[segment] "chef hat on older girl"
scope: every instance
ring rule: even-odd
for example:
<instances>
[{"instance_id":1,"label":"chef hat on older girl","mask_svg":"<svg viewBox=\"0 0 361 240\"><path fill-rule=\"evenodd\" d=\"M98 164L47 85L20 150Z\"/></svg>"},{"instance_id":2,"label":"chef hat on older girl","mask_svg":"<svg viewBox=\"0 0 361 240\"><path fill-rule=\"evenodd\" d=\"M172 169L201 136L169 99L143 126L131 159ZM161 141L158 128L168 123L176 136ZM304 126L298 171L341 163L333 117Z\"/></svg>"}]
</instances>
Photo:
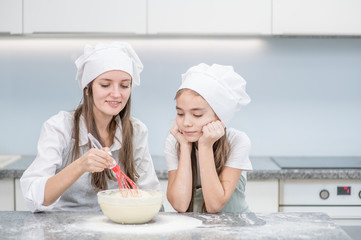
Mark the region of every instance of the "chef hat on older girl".
<instances>
[{"instance_id":1,"label":"chef hat on older girl","mask_svg":"<svg viewBox=\"0 0 361 240\"><path fill-rule=\"evenodd\" d=\"M179 89L190 89L198 93L205 99L222 122L227 126L234 115L241 107L246 105L250 102L250 98L245 90L246 86L246 81L239 75L235 72L232 66L227 66L215 64L210 66L204 63L190 68L186 73L182 74L182 83Z\"/></svg>"},{"instance_id":2,"label":"chef hat on older girl","mask_svg":"<svg viewBox=\"0 0 361 240\"><path fill-rule=\"evenodd\" d=\"M83 89L92 81L101 74L108 71L113 70L121 70L131 75L132 79L132 86L134 87L140 85L140 74L143 69L143 65L131 45L127 43L123 42L114 42L106 44L104 43L99 43L94 46L88 45L84 46L84 52L75 62L77 69L76 79L78 80L79 86Z\"/></svg>"}]
</instances>

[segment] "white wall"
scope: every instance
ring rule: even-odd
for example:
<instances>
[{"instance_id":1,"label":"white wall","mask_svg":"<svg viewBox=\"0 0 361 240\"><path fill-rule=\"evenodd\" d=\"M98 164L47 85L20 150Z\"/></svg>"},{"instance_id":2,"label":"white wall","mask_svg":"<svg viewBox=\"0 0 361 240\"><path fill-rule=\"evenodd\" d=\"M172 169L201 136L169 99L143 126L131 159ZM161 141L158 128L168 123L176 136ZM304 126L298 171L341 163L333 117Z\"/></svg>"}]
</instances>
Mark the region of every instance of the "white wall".
<instances>
[{"instance_id":1,"label":"white wall","mask_svg":"<svg viewBox=\"0 0 361 240\"><path fill-rule=\"evenodd\" d=\"M326 155L331 156L345 156L361 155L361 70L361 38L309 38L305 37L293 38L202 38L198 39L182 38L97 39L77 38L51 38L1 37L0 42L0 107L1 111L0 124L0 154L36 154L36 146L42 123L60 110L69 110L75 108L80 101L81 93L75 80L76 69L73 62L81 53L84 44L100 41L124 40L131 43L142 60L145 67L141 77L142 85L133 92L133 115L145 122L149 129L150 150L152 154L162 155L164 141L175 116L175 103L173 99L180 82L180 75L190 67L201 62L233 65L236 71L247 80L247 90L252 99L251 103L240 111L230 125L244 131L250 136L253 144L251 155L308 156Z\"/></svg>"}]
</instances>

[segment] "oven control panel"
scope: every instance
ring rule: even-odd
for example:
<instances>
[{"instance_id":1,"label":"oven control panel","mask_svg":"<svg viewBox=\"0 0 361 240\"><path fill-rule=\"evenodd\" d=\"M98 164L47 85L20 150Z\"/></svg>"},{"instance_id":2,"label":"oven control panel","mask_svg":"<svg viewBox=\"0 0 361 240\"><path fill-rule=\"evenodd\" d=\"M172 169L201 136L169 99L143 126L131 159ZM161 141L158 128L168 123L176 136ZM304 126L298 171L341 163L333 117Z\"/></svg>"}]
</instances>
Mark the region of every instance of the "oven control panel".
<instances>
[{"instance_id":1,"label":"oven control panel","mask_svg":"<svg viewBox=\"0 0 361 240\"><path fill-rule=\"evenodd\" d=\"M280 181L280 204L283 205L352 205L357 205L361 206L361 180L320 180L284 180Z\"/></svg>"},{"instance_id":2,"label":"oven control panel","mask_svg":"<svg viewBox=\"0 0 361 240\"><path fill-rule=\"evenodd\" d=\"M337 195L339 196L343 195L347 195L351 196L351 186L337 186ZM328 199L328 198L330 195L329 191L326 189L322 189L319 195L321 199ZM361 199L361 189L358 194L358 195Z\"/></svg>"}]
</instances>

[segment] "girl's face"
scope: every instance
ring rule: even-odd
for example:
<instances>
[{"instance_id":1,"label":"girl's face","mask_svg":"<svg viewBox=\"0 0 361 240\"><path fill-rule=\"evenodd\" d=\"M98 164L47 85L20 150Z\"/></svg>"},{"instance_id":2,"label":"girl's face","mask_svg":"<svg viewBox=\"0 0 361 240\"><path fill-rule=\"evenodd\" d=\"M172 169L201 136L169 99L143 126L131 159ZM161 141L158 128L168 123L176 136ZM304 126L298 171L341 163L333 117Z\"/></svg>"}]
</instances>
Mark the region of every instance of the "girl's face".
<instances>
[{"instance_id":1,"label":"girl's face","mask_svg":"<svg viewBox=\"0 0 361 240\"><path fill-rule=\"evenodd\" d=\"M131 76L127 73L123 71L117 70L113 70L104 73L100 75L93 81L92 88L94 105L93 108L94 114L103 117L111 117L118 114L122 111L126 104L129 98L131 91Z\"/></svg>"},{"instance_id":2,"label":"girl's face","mask_svg":"<svg viewBox=\"0 0 361 240\"><path fill-rule=\"evenodd\" d=\"M201 96L190 90L185 90L181 95L177 97L176 102L176 108L177 112L176 121L178 127L181 132L186 140L190 142L197 142L202 135L202 128L207 124L214 121L218 120L218 118L211 107L209 105Z\"/></svg>"}]
</instances>

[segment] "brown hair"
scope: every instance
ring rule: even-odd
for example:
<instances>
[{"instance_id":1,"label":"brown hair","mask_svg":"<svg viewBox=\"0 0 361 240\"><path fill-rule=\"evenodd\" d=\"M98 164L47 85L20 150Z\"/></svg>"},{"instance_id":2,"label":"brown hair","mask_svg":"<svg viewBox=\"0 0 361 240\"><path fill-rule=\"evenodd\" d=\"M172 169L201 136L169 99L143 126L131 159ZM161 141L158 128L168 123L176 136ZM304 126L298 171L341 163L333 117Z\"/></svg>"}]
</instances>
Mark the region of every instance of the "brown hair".
<instances>
[{"instance_id":1,"label":"brown hair","mask_svg":"<svg viewBox=\"0 0 361 240\"><path fill-rule=\"evenodd\" d=\"M225 134L213 144L213 152L215 165L218 176L219 176L223 169L225 165L225 163L229 156L230 152L230 144L226 134ZM187 212L193 212L194 199L197 186L197 182L198 178L197 170L196 147L195 143L192 143L191 159L192 171L192 197L190 203L188 207ZM190 89L181 89L176 93L175 100L185 92L190 92L197 96L202 96L194 91ZM202 210L204 212L206 212L205 204L203 199ZM178 144L177 148L178 154L179 158L180 151L179 144Z\"/></svg>"},{"instance_id":2,"label":"brown hair","mask_svg":"<svg viewBox=\"0 0 361 240\"><path fill-rule=\"evenodd\" d=\"M130 120L131 104L131 95L129 98L123 110L116 116L114 116L109 124L108 129L110 138L119 141L121 141L115 137L116 128L119 127L116 121L116 117L119 116L121 120L122 138L122 145L119 154L118 164L123 164L125 174L135 181L139 176L135 170L133 152L133 127ZM85 121L88 132L98 139L100 143L104 146L104 140L100 136L97 130L96 124L94 119L93 110L94 105L92 87L93 81L83 90L83 103L78 106L74 113L73 126L73 131L74 145L72 151L72 162L79 157L79 137L80 129L79 125L81 116L84 116ZM96 191L104 190L108 189L107 179L116 181L116 178L112 174L110 169L104 169L104 171L92 173L91 179L91 183L94 187ZM88 140L88 142L89 149L92 146Z\"/></svg>"}]
</instances>

